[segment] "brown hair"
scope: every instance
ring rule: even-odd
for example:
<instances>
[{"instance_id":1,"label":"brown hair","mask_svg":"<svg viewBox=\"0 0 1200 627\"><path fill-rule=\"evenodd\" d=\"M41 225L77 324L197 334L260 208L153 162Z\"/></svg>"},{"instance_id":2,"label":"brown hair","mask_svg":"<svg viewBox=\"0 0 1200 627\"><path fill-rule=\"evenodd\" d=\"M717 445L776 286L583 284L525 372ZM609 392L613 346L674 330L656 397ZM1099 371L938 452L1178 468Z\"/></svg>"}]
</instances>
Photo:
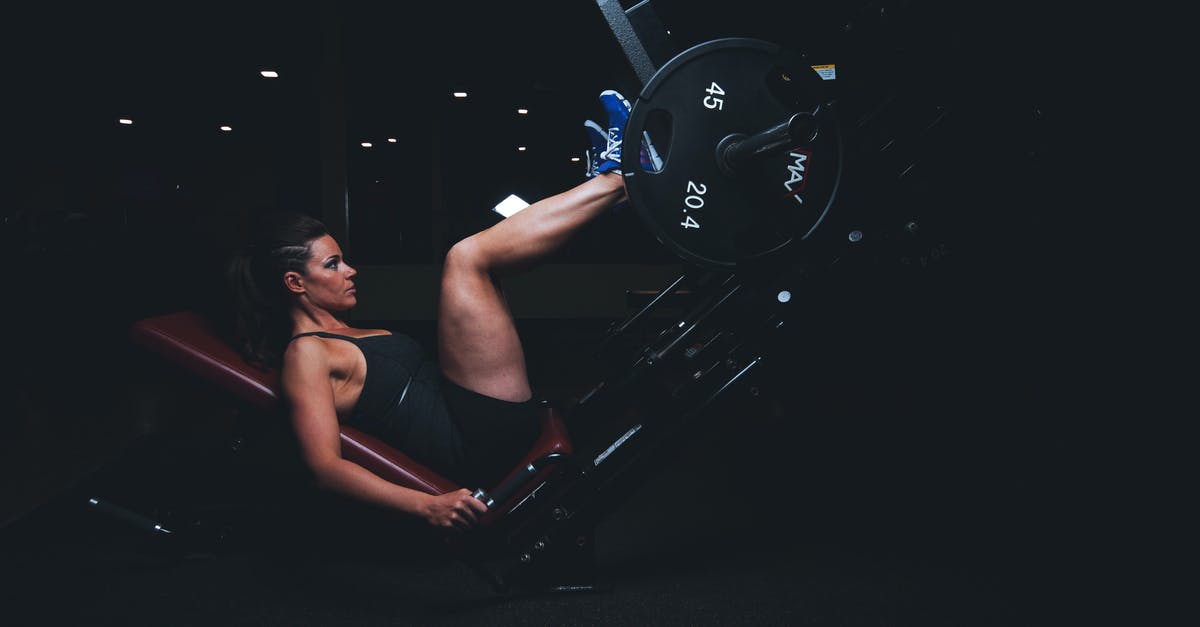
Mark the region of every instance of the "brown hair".
<instances>
[{"instance_id":1,"label":"brown hair","mask_svg":"<svg viewBox=\"0 0 1200 627\"><path fill-rule=\"evenodd\" d=\"M312 256L311 242L329 233L326 226L320 221L306 214L289 212L271 212L260 217L254 227L248 244L232 256L227 267L227 276L234 308L234 331L240 352L250 362L264 368L278 367L283 351L292 331L288 310L291 300L281 278L286 272L293 271L304 274L306 264Z\"/></svg>"}]
</instances>

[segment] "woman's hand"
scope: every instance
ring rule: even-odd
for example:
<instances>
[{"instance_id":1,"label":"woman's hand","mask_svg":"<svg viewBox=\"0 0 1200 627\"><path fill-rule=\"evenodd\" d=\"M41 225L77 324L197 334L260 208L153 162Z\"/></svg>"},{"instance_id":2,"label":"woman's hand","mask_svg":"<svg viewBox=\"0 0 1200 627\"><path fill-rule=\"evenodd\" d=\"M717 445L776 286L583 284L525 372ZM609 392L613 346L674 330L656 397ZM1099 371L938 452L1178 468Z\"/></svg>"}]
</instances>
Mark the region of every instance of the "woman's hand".
<instances>
[{"instance_id":1,"label":"woman's hand","mask_svg":"<svg viewBox=\"0 0 1200 627\"><path fill-rule=\"evenodd\" d=\"M487 506L479 500L473 497L471 491L465 488L437 496L431 496L423 512L423 517L434 527L445 530L455 530L462 531L470 528L478 522L479 517L487 511Z\"/></svg>"}]
</instances>

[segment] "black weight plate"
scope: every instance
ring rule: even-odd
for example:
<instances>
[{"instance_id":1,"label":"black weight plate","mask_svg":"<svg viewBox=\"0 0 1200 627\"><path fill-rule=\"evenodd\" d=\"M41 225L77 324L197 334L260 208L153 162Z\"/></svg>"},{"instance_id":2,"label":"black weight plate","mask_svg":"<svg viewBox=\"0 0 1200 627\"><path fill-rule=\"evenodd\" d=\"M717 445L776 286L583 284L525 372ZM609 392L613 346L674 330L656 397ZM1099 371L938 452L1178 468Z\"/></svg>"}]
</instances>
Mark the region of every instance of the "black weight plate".
<instances>
[{"instance_id":1,"label":"black weight plate","mask_svg":"<svg viewBox=\"0 0 1200 627\"><path fill-rule=\"evenodd\" d=\"M739 262L778 253L794 241L810 236L831 207L841 173L841 140L836 121L823 99L819 76L798 57L769 42L741 37L704 42L676 56L659 70L638 96L627 124L622 166L630 202L658 239L687 261L710 268L734 269ZM717 162L716 146L730 134L753 135L786 121L796 112L820 110L816 137L803 145L778 151L732 173L724 172ZM642 171L637 152L649 118L669 117L669 145L659 172Z\"/></svg>"}]
</instances>

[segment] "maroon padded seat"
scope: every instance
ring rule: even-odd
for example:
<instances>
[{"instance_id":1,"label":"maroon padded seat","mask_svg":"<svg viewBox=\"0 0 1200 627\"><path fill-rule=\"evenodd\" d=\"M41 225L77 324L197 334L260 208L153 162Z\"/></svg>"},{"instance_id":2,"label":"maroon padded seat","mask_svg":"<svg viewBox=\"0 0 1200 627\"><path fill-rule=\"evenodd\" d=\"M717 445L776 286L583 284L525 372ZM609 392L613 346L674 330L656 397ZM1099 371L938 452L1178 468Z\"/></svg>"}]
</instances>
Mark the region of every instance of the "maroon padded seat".
<instances>
[{"instance_id":1,"label":"maroon padded seat","mask_svg":"<svg viewBox=\"0 0 1200 627\"><path fill-rule=\"evenodd\" d=\"M261 370L245 361L217 332L209 320L195 312L181 311L146 318L133 324L130 331L131 340L139 346L230 392L234 396L258 409L273 412L281 411L277 372ZM475 489L483 486L459 486L375 437L349 426L340 425L341 448L343 457L394 483L431 494L441 494L464 487ZM542 417L542 433L528 453L514 465L512 476L540 457L552 453L571 454L572 446L560 416L551 406L545 405ZM484 525L494 519L518 498L514 497L509 503L493 507L484 518Z\"/></svg>"}]
</instances>

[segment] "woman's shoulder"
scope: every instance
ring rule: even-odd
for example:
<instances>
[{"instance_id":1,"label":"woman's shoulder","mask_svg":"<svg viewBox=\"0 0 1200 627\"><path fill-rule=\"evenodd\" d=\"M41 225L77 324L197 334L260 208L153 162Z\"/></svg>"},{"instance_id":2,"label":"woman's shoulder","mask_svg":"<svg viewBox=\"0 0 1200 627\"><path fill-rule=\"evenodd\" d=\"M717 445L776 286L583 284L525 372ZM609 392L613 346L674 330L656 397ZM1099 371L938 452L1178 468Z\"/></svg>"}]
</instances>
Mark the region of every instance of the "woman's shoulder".
<instances>
[{"instance_id":1,"label":"woman's shoulder","mask_svg":"<svg viewBox=\"0 0 1200 627\"><path fill-rule=\"evenodd\" d=\"M328 350L326 340L317 335L301 334L290 339L284 349L282 357L283 365L285 369L292 363L298 360L311 360L316 357L324 357Z\"/></svg>"},{"instance_id":2,"label":"woman's shoulder","mask_svg":"<svg viewBox=\"0 0 1200 627\"><path fill-rule=\"evenodd\" d=\"M283 357L284 365L294 359L310 359L316 356L327 356L331 353L341 353L352 344L357 344L359 340L381 337L401 339L410 339L402 334L398 334L386 329L372 329L345 327L336 329L304 332L296 334L290 338L284 350Z\"/></svg>"},{"instance_id":3,"label":"woman's shoulder","mask_svg":"<svg viewBox=\"0 0 1200 627\"><path fill-rule=\"evenodd\" d=\"M337 356L331 354L329 347L317 336L305 336L293 340L286 346L282 355L280 367L280 382L284 391L290 395L310 387L320 381L327 379L336 368Z\"/></svg>"},{"instance_id":4,"label":"woman's shoulder","mask_svg":"<svg viewBox=\"0 0 1200 627\"><path fill-rule=\"evenodd\" d=\"M335 327L337 328L324 329L300 332L293 335L287 340L288 347L299 342L320 343L326 340L356 340L379 335L388 335L393 333L386 329L373 329L350 327Z\"/></svg>"}]
</instances>

